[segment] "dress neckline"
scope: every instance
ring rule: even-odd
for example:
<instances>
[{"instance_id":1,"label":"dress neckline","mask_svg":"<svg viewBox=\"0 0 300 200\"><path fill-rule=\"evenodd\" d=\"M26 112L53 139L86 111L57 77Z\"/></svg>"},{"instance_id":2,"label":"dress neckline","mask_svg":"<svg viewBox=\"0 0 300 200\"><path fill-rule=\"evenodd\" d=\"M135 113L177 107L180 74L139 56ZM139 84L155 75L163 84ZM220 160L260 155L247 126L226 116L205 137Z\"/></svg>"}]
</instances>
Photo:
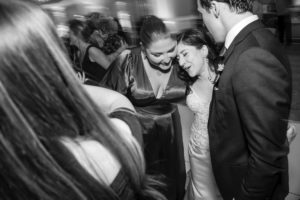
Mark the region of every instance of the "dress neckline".
<instances>
[{"instance_id":1,"label":"dress neckline","mask_svg":"<svg viewBox=\"0 0 300 200\"><path fill-rule=\"evenodd\" d=\"M145 65L150 65L150 62L149 64L146 57L145 59L145 56L141 50L141 57L143 65L144 70L144 74L145 73L152 90L152 92L154 96L156 99L160 99L164 97L167 90L168 90L171 78L172 75L174 70L174 66L172 64L171 68L172 68L168 74L168 81L167 79L166 84L162 92L161 93L161 95L157 95L160 94L158 91L156 94L153 86L153 83L154 79L152 82L149 76L149 72L150 73L148 70L150 70L151 66L148 66L149 69L147 69L147 66ZM159 89L158 90L159 92Z\"/></svg>"},{"instance_id":2,"label":"dress neckline","mask_svg":"<svg viewBox=\"0 0 300 200\"><path fill-rule=\"evenodd\" d=\"M192 92L190 95L193 94L200 100L199 102L203 105L208 104L212 101L210 100L202 100L204 99L200 97L197 93L193 87L194 86L190 86L190 88Z\"/></svg>"}]
</instances>

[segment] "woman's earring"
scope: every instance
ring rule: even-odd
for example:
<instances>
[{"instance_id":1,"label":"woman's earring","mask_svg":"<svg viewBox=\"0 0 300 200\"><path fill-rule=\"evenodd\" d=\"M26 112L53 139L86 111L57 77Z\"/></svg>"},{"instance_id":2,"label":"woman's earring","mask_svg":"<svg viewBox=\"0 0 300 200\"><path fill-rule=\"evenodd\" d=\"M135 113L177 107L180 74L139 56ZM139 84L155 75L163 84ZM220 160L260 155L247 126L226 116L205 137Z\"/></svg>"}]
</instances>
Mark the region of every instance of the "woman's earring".
<instances>
[{"instance_id":1,"label":"woman's earring","mask_svg":"<svg viewBox=\"0 0 300 200\"><path fill-rule=\"evenodd\" d=\"M145 59L148 59L147 56L145 48L142 46L141 47L142 54Z\"/></svg>"}]
</instances>

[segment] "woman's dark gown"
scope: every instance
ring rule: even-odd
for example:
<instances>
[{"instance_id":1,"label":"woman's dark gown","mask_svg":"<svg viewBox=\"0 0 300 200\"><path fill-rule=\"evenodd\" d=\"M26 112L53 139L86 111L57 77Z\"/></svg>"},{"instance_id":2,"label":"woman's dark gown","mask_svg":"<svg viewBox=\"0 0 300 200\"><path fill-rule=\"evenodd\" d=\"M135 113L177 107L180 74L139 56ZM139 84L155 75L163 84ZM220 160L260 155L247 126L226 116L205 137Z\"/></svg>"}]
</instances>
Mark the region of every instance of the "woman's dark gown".
<instances>
[{"instance_id":1,"label":"woman's dark gown","mask_svg":"<svg viewBox=\"0 0 300 200\"><path fill-rule=\"evenodd\" d=\"M162 192L170 200L180 200L184 197L185 175L184 157L183 148L183 144L180 119L178 109L176 103L184 101L186 88L185 84L178 78L177 74L178 66L174 63L168 84L162 96L158 99L156 98L143 64L140 47L130 51L128 50L124 52L112 63L103 79L101 83L102 86L115 90L127 96L135 107L142 125L143 131L144 149L147 167L147 172L155 175L160 174L164 176L164 180L166 187Z\"/></svg>"},{"instance_id":2,"label":"woman's dark gown","mask_svg":"<svg viewBox=\"0 0 300 200\"><path fill-rule=\"evenodd\" d=\"M97 83L101 81L103 77L106 72L106 69L104 68L96 62L92 62L89 57L89 49L92 47L99 48L93 45L89 45L86 49L83 59L81 64L83 72L84 72L87 80L85 83L85 84L92 85L97 85Z\"/></svg>"}]
</instances>

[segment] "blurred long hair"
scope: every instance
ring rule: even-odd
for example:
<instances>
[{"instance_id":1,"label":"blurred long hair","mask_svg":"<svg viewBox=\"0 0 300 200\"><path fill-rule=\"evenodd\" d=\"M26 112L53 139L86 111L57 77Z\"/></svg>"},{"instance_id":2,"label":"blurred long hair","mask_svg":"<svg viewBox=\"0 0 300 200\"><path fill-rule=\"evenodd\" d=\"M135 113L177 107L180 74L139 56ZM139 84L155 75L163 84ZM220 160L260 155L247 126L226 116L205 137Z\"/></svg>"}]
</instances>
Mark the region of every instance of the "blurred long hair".
<instances>
[{"instance_id":1,"label":"blurred long hair","mask_svg":"<svg viewBox=\"0 0 300 200\"><path fill-rule=\"evenodd\" d=\"M64 47L58 36L54 25L48 16L38 6L28 2L0 0L0 132L0 193L1 199L19 200L28 199L62 200L93 199L120 199L110 187L82 173L73 174L66 170L57 160L53 152L59 153L55 148L59 146L61 138L67 138L74 139L79 137L90 138L98 141L108 149L120 162L131 183L132 187L139 197L150 199L164 199L161 195L151 188L156 182L145 175L145 164L141 149L134 140L131 144L116 132L106 116L100 111L84 90L82 86L75 76L65 52Z\"/></svg>"}]
</instances>

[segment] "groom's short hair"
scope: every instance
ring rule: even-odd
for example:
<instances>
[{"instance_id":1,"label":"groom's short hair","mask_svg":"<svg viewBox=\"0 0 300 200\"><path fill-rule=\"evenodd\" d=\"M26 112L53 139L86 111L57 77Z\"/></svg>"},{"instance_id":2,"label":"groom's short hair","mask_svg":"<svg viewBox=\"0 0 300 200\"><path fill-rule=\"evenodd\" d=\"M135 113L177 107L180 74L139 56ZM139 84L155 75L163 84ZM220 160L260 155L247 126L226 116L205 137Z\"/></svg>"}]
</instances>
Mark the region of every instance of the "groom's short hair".
<instances>
[{"instance_id":1,"label":"groom's short hair","mask_svg":"<svg viewBox=\"0 0 300 200\"><path fill-rule=\"evenodd\" d=\"M252 12L253 6L253 1L255 0L197 0L204 9L209 10L210 7L211 9L211 3L212 1L221 2L225 3L229 5L229 8L238 13L243 13L248 11Z\"/></svg>"}]
</instances>

